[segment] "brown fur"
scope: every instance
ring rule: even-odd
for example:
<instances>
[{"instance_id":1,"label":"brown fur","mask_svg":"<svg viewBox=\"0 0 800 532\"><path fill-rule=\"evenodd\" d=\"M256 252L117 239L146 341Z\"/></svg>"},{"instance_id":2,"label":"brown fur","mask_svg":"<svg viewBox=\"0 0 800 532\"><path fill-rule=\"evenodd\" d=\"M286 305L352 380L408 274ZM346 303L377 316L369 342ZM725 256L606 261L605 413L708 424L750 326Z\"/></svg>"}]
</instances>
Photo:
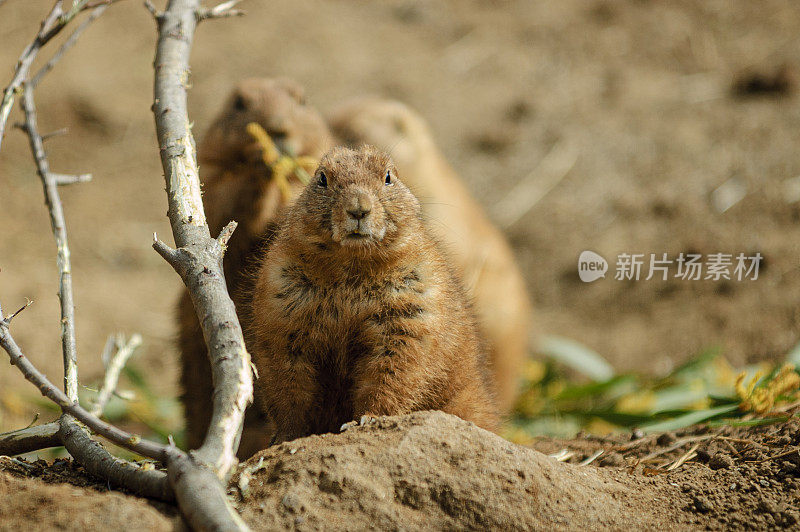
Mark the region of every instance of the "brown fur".
<instances>
[{"instance_id":1,"label":"brown fur","mask_svg":"<svg viewBox=\"0 0 800 532\"><path fill-rule=\"evenodd\" d=\"M329 122L334 133L345 143L352 146L370 144L391 153L405 182L421 201L428 223L436 236L446 245L473 301L488 345L490 363L498 388L498 397L501 408L506 411L512 406L517 393L518 380L527 351L531 308L524 281L510 247L501 233L490 221L483 210L469 193L460 178L445 160L436 146L429 128L419 115L400 102L367 97L344 104L330 115Z\"/></svg>"},{"instance_id":2,"label":"brown fur","mask_svg":"<svg viewBox=\"0 0 800 532\"><path fill-rule=\"evenodd\" d=\"M245 273L253 257L269 237L271 228L286 203L277 186L269 177L269 171L262 161L259 147L245 131L249 122L259 123L283 150L290 151L297 156L305 155L319 157L329 147L331 139L323 120L315 110L305 104L301 88L291 81L266 79L247 79L237 85L199 146L198 153L204 185L204 205L212 233L216 234L232 219L239 224L226 250L224 267L228 289L235 301L240 320L245 325L248 317L241 311L249 305L249 278ZM212 376L202 332L188 294L184 292L179 302L179 346L181 353L181 378L189 447L196 448L201 444L209 423L212 406ZM267 419L255 406L247 410L239 457L246 458L266 446ZM293 189L297 194L303 188L299 182L292 180Z\"/></svg>"},{"instance_id":3,"label":"brown fur","mask_svg":"<svg viewBox=\"0 0 800 532\"><path fill-rule=\"evenodd\" d=\"M254 292L249 333L253 359L261 377L256 388L256 400L277 424L276 442L314 433L337 431L342 424L362 416L393 415L417 410L436 409L452 413L490 430L497 427L496 410L475 321L466 298L434 241L429 237L423 223L419 202L398 178L389 157L373 148L351 149L335 148L324 157L314 179L289 209L259 269ZM391 185L384 184L389 171ZM319 184L324 174L327 186Z\"/></svg>"}]
</instances>

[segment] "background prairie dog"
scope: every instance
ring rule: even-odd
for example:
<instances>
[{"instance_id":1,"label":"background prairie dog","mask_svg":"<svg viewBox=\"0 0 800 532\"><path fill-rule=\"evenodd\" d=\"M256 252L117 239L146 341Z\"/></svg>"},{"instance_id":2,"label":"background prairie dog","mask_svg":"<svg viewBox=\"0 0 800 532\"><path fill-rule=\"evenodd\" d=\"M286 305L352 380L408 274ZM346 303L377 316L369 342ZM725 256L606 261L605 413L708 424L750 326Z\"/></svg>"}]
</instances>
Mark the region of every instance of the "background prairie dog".
<instances>
[{"instance_id":1,"label":"background prairie dog","mask_svg":"<svg viewBox=\"0 0 800 532\"><path fill-rule=\"evenodd\" d=\"M263 162L261 148L247 131L247 124L257 122L271 137L280 149L296 156L320 157L329 147L331 138L323 119L312 107L305 104L302 88L293 82L283 79L254 78L245 80L237 84L199 145L198 156L204 189L203 202L212 234L216 234L228 221L235 220L239 223L228 245L224 260L224 267L228 289L235 302L240 321L246 327L249 296L248 266L269 237L271 228L288 200L271 177L269 167ZM210 419L212 392L211 370L201 330L188 294L184 292L178 305L179 345L181 356L181 380L186 421L187 443L191 449L201 444ZM239 458L246 458L267 445L266 433L270 431L266 417L254 405L247 410L239 454ZM289 180L293 197L303 188L298 180Z\"/></svg>"},{"instance_id":2,"label":"background prairie dog","mask_svg":"<svg viewBox=\"0 0 800 532\"><path fill-rule=\"evenodd\" d=\"M400 179L387 154L365 146L357 151L336 147L323 158L315 176L284 217L258 271L252 302L249 345L262 383L255 388L256 400L276 423L275 441L283 441L314 433L336 432L343 423L365 416L394 415L419 410L437 409L454 414L488 429L497 429L497 417L493 391L475 320L461 286L434 240L427 233L418 201Z\"/></svg>"},{"instance_id":3,"label":"background prairie dog","mask_svg":"<svg viewBox=\"0 0 800 532\"><path fill-rule=\"evenodd\" d=\"M459 177L441 154L424 119L406 105L396 101L377 98L362 98L343 104L328 115L328 121L332 131L340 141L349 146L370 144L390 153L404 182L420 200L429 225L436 235L445 245L474 302L480 325L488 342L490 365L497 382L499 403L502 411L508 411L514 403L521 368L527 353L531 307L523 277L517 265L511 249L501 232L492 224L482 208L472 197Z\"/></svg>"}]
</instances>

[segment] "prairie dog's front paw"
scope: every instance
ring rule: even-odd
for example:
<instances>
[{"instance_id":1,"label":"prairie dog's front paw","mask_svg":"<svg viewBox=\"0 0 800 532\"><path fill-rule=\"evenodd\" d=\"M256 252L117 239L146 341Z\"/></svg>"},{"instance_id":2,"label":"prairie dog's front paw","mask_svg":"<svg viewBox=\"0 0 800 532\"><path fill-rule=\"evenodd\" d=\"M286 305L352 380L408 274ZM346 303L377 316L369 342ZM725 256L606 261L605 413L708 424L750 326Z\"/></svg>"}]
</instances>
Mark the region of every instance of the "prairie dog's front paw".
<instances>
[{"instance_id":1,"label":"prairie dog's front paw","mask_svg":"<svg viewBox=\"0 0 800 532\"><path fill-rule=\"evenodd\" d=\"M343 432L359 424L355 421L351 421L341 425L340 430L340 432Z\"/></svg>"},{"instance_id":2,"label":"prairie dog's front paw","mask_svg":"<svg viewBox=\"0 0 800 532\"><path fill-rule=\"evenodd\" d=\"M365 414L360 417L358 424L359 426L363 426L368 425L373 423L377 420L376 416L370 415L372 414Z\"/></svg>"}]
</instances>

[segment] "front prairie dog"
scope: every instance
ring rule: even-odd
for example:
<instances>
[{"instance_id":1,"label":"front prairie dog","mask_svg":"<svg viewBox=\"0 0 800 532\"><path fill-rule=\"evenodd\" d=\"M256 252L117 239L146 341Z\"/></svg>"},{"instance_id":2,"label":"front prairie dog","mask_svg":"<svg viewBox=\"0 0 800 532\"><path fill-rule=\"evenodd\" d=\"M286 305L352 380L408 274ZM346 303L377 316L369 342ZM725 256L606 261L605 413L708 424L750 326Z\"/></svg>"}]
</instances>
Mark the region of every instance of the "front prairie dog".
<instances>
[{"instance_id":1,"label":"front prairie dog","mask_svg":"<svg viewBox=\"0 0 800 532\"><path fill-rule=\"evenodd\" d=\"M270 229L287 202L262 159L261 148L247 132L247 125L252 122L259 124L271 137L282 151L298 156L320 157L330 146L331 137L323 120L313 107L306 105L302 89L289 79L246 79L237 84L199 146L198 156L204 189L203 202L212 234L217 234L230 220L237 220L238 226L229 242L224 259L224 268L228 290L235 302L240 321L246 327L247 316L242 310L248 307L250 278L245 272L269 237ZM181 354L181 379L185 412L188 447L195 448L201 444L210 420L212 405L212 377L203 335L188 294L184 292L179 303L179 346ZM270 431L266 417L254 405L247 410L239 454L239 458L246 458L267 445L265 433ZM299 181L289 181L295 196L303 188Z\"/></svg>"},{"instance_id":2,"label":"front prairie dog","mask_svg":"<svg viewBox=\"0 0 800 532\"><path fill-rule=\"evenodd\" d=\"M429 225L436 235L446 246L474 302L480 325L488 343L490 365L498 386L498 400L502 411L508 411L514 403L521 370L527 352L531 307L523 278L509 245L501 233L489 220L484 211L469 193L462 181L441 154L426 123L418 114L400 102L375 98L364 98L344 104L329 115L328 120L334 134L344 143L351 146L370 144L391 153L403 180L420 200Z\"/></svg>"},{"instance_id":3,"label":"front prairie dog","mask_svg":"<svg viewBox=\"0 0 800 532\"><path fill-rule=\"evenodd\" d=\"M260 378L255 394L258 403L270 416L277 427L274 442L284 441L310 434L337 431L342 424L364 416L392 415L438 408L491 430L497 427L495 402L476 323L460 285L423 223L419 202L400 179L388 155L368 146L357 151L336 147L323 158L313 180L286 213L265 255L257 276L252 302L249 344Z\"/></svg>"}]
</instances>

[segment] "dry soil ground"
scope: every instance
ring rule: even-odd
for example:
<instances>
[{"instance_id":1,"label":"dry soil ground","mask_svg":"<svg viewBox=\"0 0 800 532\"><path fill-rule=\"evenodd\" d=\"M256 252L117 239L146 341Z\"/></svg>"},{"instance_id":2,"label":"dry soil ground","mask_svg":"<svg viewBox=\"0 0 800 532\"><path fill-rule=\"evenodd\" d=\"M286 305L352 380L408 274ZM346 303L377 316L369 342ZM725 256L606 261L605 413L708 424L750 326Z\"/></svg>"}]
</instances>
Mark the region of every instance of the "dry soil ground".
<instances>
[{"instance_id":1,"label":"dry soil ground","mask_svg":"<svg viewBox=\"0 0 800 532\"><path fill-rule=\"evenodd\" d=\"M800 12L791 0L753 2L705 1L418 1L248 1L248 17L203 24L194 47L190 111L198 132L204 129L233 81L250 75L287 75L306 85L310 100L324 110L358 92L402 98L429 119L444 152L497 221L507 216L503 201L519 183L529 183L530 209L506 229L527 275L540 331L570 337L591 346L619 368L661 372L706 347L721 346L733 363L781 357L799 341L800 258L800 109L796 95L800 40ZM152 20L137 0L122 0L93 26L37 92L43 131L69 127L71 134L48 141L53 166L60 172L93 172L94 182L63 190L73 254L82 381L89 382L100 374L99 355L108 332L142 332L146 341L137 361L159 395L176 394L173 310L179 280L149 246L152 232L168 235L165 200L150 111L154 32ZM55 255L40 190L22 134L10 130L0 156L0 301L10 309L30 298L37 302L15 321L16 338L37 365L53 378L59 373ZM619 253L760 253L764 258L757 281L615 281L612 275L588 285L577 279L577 256L590 248L614 262ZM0 7L0 68L9 80L13 64L51 1L9 0ZM0 374L0 432L27 423L33 410L23 403L32 389L8 366ZM689 487L728 479L695 465L678 469ZM796 518L780 509L769 525L786 525ZM714 494L704 494L695 508L716 508ZM761 472L743 468L757 491Z\"/></svg>"}]
</instances>

